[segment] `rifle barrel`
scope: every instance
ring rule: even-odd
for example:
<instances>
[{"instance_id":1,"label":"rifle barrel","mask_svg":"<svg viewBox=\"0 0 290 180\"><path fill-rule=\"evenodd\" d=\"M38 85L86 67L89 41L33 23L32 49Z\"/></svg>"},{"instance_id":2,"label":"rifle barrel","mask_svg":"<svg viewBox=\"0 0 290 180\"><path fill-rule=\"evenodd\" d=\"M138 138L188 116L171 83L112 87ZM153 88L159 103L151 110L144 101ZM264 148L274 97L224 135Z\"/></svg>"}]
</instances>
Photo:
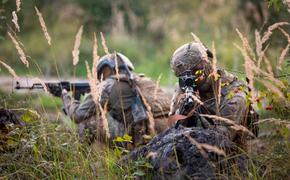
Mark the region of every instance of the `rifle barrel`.
<instances>
[{"instance_id":1,"label":"rifle barrel","mask_svg":"<svg viewBox=\"0 0 290 180\"><path fill-rule=\"evenodd\" d=\"M19 89L17 90L22 89L30 89L28 90L37 89L43 89L45 88L41 85L43 84L37 83L36 83L31 86L21 86L19 82L17 80L16 84L15 89Z\"/></svg>"}]
</instances>

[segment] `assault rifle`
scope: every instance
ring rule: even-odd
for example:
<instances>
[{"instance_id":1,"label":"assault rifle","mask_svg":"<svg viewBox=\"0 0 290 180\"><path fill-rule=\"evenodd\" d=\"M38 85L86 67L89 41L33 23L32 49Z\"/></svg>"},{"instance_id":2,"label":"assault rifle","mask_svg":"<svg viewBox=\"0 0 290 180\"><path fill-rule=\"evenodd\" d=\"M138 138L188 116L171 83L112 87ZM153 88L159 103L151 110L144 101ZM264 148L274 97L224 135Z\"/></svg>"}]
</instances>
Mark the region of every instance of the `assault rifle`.
<instances>
[{"instance_id":1,"label":"assault rifle","mask_svg":"<svg viewBox=\"0 0 290 180\"><path fill-rule=\"evenodd\" d=\"M189 115L187 114L191 111L195 104L194 101L193 97L193 93L196 87L195 80L196 80L196 76L191 74L192 73L186 73L184 76L180 76L179 79L179 83L180 89L181 89L184 94L185 92L185 98L182 103L180 109L179 114L184 115Z\"/></svg>"},{"instance_id":2,"label":"assault rifle","mask_svg":"<svg viewBox=\"0 0 290 180\"><path fill-rule=\"evenodd\" d=\"M194 107L196 105L195 101L194 103L193 94L196 89L196 85L197 86L195 83L196 79L196 76L194 75L189 71L182 76L179 76L179 86L182 92L185 93L185 97L182 102L179 109L179 114L182 115L187 116ZM175 129L176 128L181 124L188 124L189 122L189 120L184 121L186 122L182 122L179 119L175 125Z\"/></svg>"},{"instance_id":3,"label":"assault rifle","mask_svg":"<svg viewBox=\"0 0 290 180\"><path fill-rule=\"evenodd\" d=\"M90 92L90 87L88 82L73 82L65 81L61 81L59 82L44 82L45 85L48 91L55 96L60 97L61 97L62 91L64 89L66 89L68 91L72 91L72 94L75 100L80 100L81 95L83 95ZM45 89L45 87L40 83L35 83L31 85L33 86L21 86L19 82L17 80L15 88L16 89L18 90L23 89L31 90L36 89Z\"/></svg>"}]
</instances>

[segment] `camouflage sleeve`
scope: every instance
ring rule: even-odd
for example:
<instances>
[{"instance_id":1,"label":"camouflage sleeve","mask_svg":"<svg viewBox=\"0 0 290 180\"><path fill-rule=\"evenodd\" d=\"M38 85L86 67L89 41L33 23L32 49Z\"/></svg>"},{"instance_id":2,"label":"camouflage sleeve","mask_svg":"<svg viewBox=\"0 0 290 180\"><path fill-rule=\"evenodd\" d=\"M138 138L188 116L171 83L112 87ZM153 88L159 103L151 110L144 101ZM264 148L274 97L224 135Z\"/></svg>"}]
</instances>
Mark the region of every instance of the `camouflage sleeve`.
<instances>
[{"instance_id":1,"label":"camouflage sleeve","mask_svg":"<svg viewBox=\"0 0 290 180\"><path fill-rule=\"evenodd\" d=\"M77 123L79 123L88 118L96 114L96 108L95 103L91 94L89 94L87 95L82 103L79 101L73 99L70 95L67 94L63 96L63 101L64 107L67 113L70 117L73 120Z\"/></svg>"},{"instance_id":2,"label":"camouflage sleeve","mask_svg":"<svg viewBox=\"0 0 290 180\"><path fill-rule=\"evenodd\" d=\"M115 80L111 78L107 79L105 81L101 82L100 87L100 97L99 101L101 106L104 107L105 105L109 100L109 96L112 88L115 82Z\"/></svg>"},{"instance_id":3,"label":"camouflage sleeve","mask_svg":"<svg viewBox=\"0 0 290 180\"><path fill-rule=\"evenodd\" d=\"M226 99L220 106L220 115L223 117L230 119L234 121L238 124L240 124L244 125L245 119L246 121L248 108L246 101L246 96L245 92L241 91L240 91L236 93L235 93L233 97L230 98L226 97Z\"/></svg>"},{"instance_id":4,"label":"camouflage sleeve","mask_svg":"<svg viewBox=\"0 0 290 180\"><path fill-rule=\"evenodd\" d=\"M181 91L178 85L175 89L175 91L171 100L170 109L169 116L176 114L176 112L178 109L178 98L181 93Z\"/></svg>"}]
</instances>

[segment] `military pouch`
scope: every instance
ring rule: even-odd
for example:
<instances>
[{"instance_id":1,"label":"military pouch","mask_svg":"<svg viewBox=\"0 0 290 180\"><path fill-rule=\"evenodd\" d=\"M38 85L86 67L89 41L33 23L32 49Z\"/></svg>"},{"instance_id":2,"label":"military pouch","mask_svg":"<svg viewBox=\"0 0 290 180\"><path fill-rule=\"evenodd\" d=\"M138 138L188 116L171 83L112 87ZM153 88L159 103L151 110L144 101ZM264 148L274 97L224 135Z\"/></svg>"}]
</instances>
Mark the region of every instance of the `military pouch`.
<instances>
[{"instance_id":1,"label":"military pouch","mask_svg":"<svg viewBox=\"0 0 290 180\"><path fill-rule=\"evenodd\" d=\"M133 101L132 100L131 108L134 121L136 123L143 121L148 119L148 117L144 106L142 102L141 97L137 94Z\"/></svg>"}]
</instances>

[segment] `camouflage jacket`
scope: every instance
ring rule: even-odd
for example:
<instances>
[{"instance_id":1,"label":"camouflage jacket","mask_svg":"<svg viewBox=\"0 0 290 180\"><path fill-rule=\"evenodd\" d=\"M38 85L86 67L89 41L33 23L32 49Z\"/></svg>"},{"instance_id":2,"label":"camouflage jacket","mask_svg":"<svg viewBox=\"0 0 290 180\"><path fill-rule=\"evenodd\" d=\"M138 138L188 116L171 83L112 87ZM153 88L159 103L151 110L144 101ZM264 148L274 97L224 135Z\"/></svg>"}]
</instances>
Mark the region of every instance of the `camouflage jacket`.
<instances>
[{"instance_id":1,"label":"camouflage jacket","mask_svg":"<svg viewBox=\"0 0 290 180\"><path fill-rule=\"evenodd\" d=\"M121 74L119 79L115 76L111 76L104 81L100 83L100 97L99 102L102 107L107 106L107 117L111 138L114 138L118 136L122 136L126 133L133 137L133 141L138 143L142 142L142 135L146 134L148 130L147 127L147 122L134 123L132 114L131 110L131 106L132 102L136 95L132 88L132 86L129 82L127 78ZM91 94L89 94L84 98L83 102L78 101L73 99L68 95L63 96L63 101L65 109L67 113L73 121L78 124L79 133L82 138L85 134L84 132L87 128L90 132L102 137L101 131L102 132L99 121L97 118L96 106ZM160 101L156 101L160 110L154 107L153 114L156 119L156 128L158 132L159 132L167 128L167 124L165 119L169 111L170 100L162 97L162 104ZM143 82L147 85L146 88L155 86L155 82L139 76L134 77L139 83ZM159 88L158 90L158 95L163 93ZM153 95L144 94L148 97L153 97ZM160 106L167 106L161 109ZM151 94L155 92L151 90Z\"/></svg>"},{"instance_id":2,"label":"camouflage jacket","mask_svg":"<svg viewBox=\"0 0 290 180\"><path fill-rule=\"evenodd\" d=\"M212 86L209 91L205 92L199 92L200 99L203 103L204 110L203 114L215 115L219 115L222 117L232 120L238 124L245 126L252 130L256 135L257 127L253 128L253 121L257 121L257 115L251 106L247 99L248 90L246 85L241 81L231 74L223 70L219 70L220 79L221 83L221 93L220 102L218 106L216 104L216 100L213 89L218 85L215 82ZM178 86L175 91L174 95L171 101L170 115L177 114L179 113L179 108L182 101L182 97L181 99L183 93ZM236 135L235 131L229 129L229 134L231 139L235 139Z\"/></svg>"}]
</instances>

